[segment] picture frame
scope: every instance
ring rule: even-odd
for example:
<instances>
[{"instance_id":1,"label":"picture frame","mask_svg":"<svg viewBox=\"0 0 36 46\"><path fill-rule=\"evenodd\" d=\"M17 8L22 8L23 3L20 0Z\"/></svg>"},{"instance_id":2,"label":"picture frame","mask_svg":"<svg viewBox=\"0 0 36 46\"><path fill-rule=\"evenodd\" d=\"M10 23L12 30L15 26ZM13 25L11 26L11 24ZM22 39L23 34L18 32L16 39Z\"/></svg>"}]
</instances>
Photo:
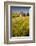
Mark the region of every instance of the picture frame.
<instances>
[{"instance_id":1,"label":"picture frame","mask_svg":"<svg viewBox=\"0 0 36 46\"><path fill-rule=\"evenodd\" d=\"M30 2L14 2L13 1L11 2L11 1L6 1L6 2L4 2L4 43L6 43L6 44L16 44L16 43L34 43L35 42L35 3L33 3L31 2L31 3ZM27 28L29 29L29 33L28 33L28 36L27 33L23 33L21 32L23 26L20 26L20 27L18 26L17 25L20 25L17 23L16 28L13 27L14 24L13 23L15 23L16 21L19 21L17 19L19 19L22 18L22 17L19 18L13 16L15 14L15 16L17 15L17 16L20 16L21 13L21 16L24 16L23 19L21 19L21 22L24 18L28 18L28 20L26 19L28 22L26 24L29 24L28 26L30 27ZM17 31L20 31L21 33L18 34L18 33L16 33ZM24 27L26 29L25 31L28 31L28 30ZM16 32L15 32L15 29L17 29ZM11 31L13 31L14 30L13 34ZM13 21L13 18L14 18L14 21ZM15 21L15 19L17 20ZM24 12L22 13L22 12ZM26 14L24 15L24 14ZM14 17L12 18L12 17ZM15 14L16 13L16 14ZM28 16L28 17L27 16ZM16 19L17 18L17 19ZM23 24L24 25L24 24ZM18 27L19 27L19 28ZM21 27L21 28L20 28ZM13 29L13 30L12 30ZM19 30L18 29L19 29ZM20 30L21 29L21 30ZM24 31L23 31L24 32ZM15 33L15 34L14 34ZM16 34L16 35L15 35Z\"/></svg>"}]
</instances>

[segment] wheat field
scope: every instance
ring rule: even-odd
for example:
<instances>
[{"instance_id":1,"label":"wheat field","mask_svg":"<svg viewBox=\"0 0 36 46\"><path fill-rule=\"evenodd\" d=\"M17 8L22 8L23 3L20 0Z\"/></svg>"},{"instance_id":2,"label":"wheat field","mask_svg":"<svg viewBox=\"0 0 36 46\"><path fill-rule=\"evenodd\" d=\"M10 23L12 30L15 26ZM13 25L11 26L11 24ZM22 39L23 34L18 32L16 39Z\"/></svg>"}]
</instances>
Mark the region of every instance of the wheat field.
<instances>
[{"instance_id":1,"label":"wheat field","mask_svg":"<svg viewBox=\"0 0 36 46\"><path fill-rule=\"evenodd\" d=\"M18 17L12 17L12 36L15 37L25 36L29 36L29 16L20 16ZM15 13L15 15L16 15L16 14Z\"/></svg>"}]
</instances>

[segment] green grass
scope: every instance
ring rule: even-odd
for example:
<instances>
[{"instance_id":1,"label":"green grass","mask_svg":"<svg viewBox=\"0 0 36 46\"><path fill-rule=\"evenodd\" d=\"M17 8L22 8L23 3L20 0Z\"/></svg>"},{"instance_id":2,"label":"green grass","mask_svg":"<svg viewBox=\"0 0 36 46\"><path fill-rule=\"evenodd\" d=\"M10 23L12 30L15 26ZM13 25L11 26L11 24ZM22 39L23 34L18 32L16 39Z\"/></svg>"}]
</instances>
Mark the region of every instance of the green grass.
<instances>
[{"instance_id":1,"label":"green grass","mask_svg":"<svg viewBox=\"0 0 36 46\"><path fill-rule=\"evenodd\" d=\"M12 33L13 37L20 36L29 36L29 16L22 17L18 16L20 17L15 17L13 18L12 16Z\"/></svg>"}]
</instances>

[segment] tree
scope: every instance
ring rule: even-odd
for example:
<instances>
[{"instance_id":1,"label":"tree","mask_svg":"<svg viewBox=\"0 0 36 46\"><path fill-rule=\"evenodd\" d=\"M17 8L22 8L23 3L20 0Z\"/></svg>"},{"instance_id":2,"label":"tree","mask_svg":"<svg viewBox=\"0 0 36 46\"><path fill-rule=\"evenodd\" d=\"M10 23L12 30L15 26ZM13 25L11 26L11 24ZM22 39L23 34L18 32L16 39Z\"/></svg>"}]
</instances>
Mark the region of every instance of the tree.
<instances>
[{"instance_id":1,"label":"tree","mask_svg":"<svg viewBox=\"0 0 36 46\"><path fill-rule=\"evenodd\" d=\"M27 13L27 16L29 16L29 13Z\"/></svg>"}]
</instances>

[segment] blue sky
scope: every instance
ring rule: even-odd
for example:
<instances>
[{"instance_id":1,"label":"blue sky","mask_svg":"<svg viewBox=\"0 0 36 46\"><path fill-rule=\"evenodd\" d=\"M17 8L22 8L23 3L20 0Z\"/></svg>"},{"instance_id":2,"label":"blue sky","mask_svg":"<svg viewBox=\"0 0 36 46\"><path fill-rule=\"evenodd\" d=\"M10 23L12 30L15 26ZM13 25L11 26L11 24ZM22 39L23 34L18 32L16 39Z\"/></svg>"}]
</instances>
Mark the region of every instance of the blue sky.
<instances>
[{"instance_id":1,"label":"blue sky","mask_svg":"<svg viewBox=\"0 0 36 46\"><path fill-rule=\"evenodd\" d=\"M29 13L29 11L30 7L21 7L11 6L10 11L13 12L18 12Z\"/></svg>"}]
</instances>

